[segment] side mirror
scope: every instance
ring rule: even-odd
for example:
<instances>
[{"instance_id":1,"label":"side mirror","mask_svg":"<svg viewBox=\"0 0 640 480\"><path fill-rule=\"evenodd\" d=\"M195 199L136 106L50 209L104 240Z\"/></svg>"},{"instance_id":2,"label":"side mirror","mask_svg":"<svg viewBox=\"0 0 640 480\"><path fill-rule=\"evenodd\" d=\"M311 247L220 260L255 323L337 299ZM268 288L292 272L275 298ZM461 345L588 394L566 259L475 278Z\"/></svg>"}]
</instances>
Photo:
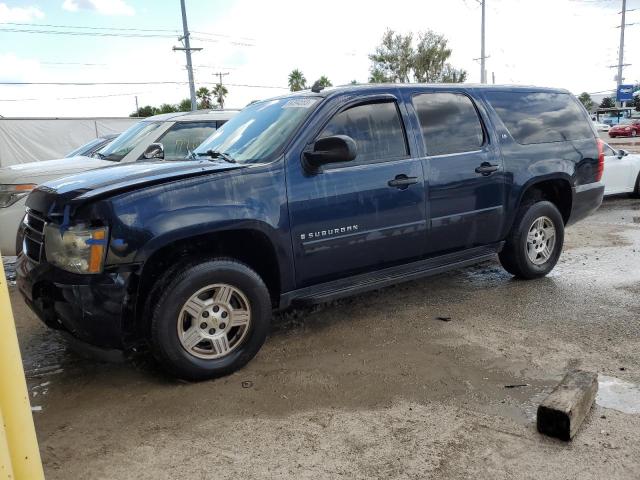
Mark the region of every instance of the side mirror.
<instances>
[{"instance_id":1,"label":"side mirror","mask_svg":"<svg viewBox=\"0 0 640 480\"><path fill-rule=\"evenodd\" d=\"M148 159L164 159L164 148L162 143L151 143L146 149L143 154L143 158Z\"/></svg>"},{"instance_id":2,"label":"side mirror","mask_svg":"<svg viewBox=\"0 0 640 480\"><path fill-rule=\"evenodd\" d=\"M351 137L344 135L336 135L318 139L314 144L312 150L306 151L304 155L306 161L311 167L318 168L324 164L350 161L356 158L357 154L357 144Z\"/></svg>"},{"instance_id":3,"label":"side mirror","mask_svg":"<svg viewBox=\"0 0 640 480\"><path fill-rule=\"evenodd\" d=\"M628 151L621 149L617 152L617 157L620 159L624 158L623 157L628 155L629 153Z\"/></svg>"}]
</instances>

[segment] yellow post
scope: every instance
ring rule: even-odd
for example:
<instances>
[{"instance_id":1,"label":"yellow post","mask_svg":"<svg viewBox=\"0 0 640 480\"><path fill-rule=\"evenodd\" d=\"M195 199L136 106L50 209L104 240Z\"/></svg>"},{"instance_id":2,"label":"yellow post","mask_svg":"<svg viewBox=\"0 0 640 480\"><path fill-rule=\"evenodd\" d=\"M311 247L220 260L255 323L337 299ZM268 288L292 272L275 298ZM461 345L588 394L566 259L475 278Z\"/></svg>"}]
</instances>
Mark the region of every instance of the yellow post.
<instances>
[{"instance_id":1,"label":"yellow post","mask_svg":"<svg viewBox=\"0 0 640 480\"><path fill-rule=\"evenodd\" d=\"M0 433L6 439L0 439L0 479L4 480L4 469L8 471L9 478L16 480L43 480L44 476L35 431L26 383L5 276L0 273L0 415L3 419L3 426ZM2 264L2 259L0 254L0 267Z\"/></svg>"},{"instance_id":2,"label":"yellow post","mask_svg":"<svg viewBox=\"0 0 640 480\"><path fill-rule=\"evenodd\" d=\"M14 479L9 450L2 414L0 409L0 480L9 480Z\"/></svg>"}]
</instances>

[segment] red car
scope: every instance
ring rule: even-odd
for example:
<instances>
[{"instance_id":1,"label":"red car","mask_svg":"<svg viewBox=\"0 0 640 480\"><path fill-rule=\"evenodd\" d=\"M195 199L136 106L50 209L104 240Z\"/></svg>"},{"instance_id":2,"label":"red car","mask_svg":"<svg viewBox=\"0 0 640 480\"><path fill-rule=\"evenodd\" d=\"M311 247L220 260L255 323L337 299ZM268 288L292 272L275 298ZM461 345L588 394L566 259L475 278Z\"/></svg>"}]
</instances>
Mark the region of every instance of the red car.
<instances>
[{"instance_id":1,"label":"red car","mask_svg":"<svg viewBox=\"0 0 640 480\"><path fill-rule=\"evenodd\" d=\"M636 136L640 135L640 120L633 120L631 123L615 125L611 127L608 133L611 138L626 136L636 137Z\"/></svg>"}]
</instances>

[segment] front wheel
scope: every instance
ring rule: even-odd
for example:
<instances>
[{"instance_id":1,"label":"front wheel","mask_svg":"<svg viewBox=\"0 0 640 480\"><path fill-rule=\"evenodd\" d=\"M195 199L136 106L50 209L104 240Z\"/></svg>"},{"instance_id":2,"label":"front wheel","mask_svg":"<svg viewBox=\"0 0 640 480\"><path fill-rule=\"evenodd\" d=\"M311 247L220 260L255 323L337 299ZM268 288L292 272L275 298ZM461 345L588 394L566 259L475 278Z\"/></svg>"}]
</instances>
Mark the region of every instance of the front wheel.
<instances>
[{"instance_id":1,"label":"front wheel","mask_svg":"<svg viewBox=\"0 0 640 480\"><path fill-rule=\"evenodd\" d=\"M161 282L163 292L152 316L151 325L151 345L154 355L166 369L175 376L189 380L203 380L229 374L239 369L255 356L265 340L269 329L271 313L270 293L259 275L246 265L231 259L214 259L188 265L180 271L167 283Z\"/></svg>"},{"instance_id":2,"label":"front wheel","mask_svg":"<svg viewBox=\"0 0 640 480\"><path fill-rule=\"evenodd\" d=\"M535 203L522 206L518 212L513 227L499 256L501 263L506 270L517 277L525 279L533 279L547 275L554 267L558 260L562 249L564 238L564 223L561 215L556 206L548 201L540 201Z\"/></svg>"}]
</instances>

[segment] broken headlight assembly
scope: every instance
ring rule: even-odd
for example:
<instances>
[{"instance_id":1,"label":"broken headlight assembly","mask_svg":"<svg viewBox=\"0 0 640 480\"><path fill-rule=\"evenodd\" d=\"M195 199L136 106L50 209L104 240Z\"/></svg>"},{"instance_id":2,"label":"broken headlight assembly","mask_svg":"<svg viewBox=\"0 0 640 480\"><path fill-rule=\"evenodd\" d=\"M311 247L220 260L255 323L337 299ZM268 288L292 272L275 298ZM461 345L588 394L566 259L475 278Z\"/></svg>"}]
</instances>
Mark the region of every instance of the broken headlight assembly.
<instances>
[{"instance_id":1,"label":"broken headlight assembly","mask_svg":"<svg viewBox=\"0 0 640 480\"><path fill-rule=\"evenodd\" d=\"M60 268L70 272L82 274L102 273L106 250L108 229L104 227L90 228L82 226L71 227L64 229L54 224L46 224L45 229L45 249L47 261Z\"/></svg>"},{"instance_id":2,"label":"broken headlight assembly","mask_svg":"<svg viewBox=\"0 0 640 480\"><path fill-rule=\"evenodd\" d=\"M0 184L0 208L5 208L14 204L22 198L28 195L37 185L33 184Z\"/></svg>"}]
</instances>

